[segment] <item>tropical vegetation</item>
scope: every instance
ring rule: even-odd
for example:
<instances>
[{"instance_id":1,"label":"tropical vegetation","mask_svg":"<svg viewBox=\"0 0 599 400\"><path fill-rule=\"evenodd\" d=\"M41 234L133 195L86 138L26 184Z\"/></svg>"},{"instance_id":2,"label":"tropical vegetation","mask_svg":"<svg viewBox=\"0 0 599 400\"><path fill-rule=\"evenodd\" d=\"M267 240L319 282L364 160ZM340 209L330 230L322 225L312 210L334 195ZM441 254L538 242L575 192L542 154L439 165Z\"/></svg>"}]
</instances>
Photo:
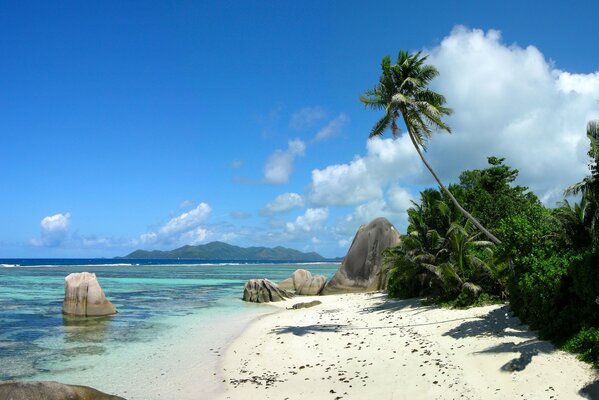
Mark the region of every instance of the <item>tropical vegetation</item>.
<instances>
[{"instance_id":1,"label":"tropical vegetation","mask_svg":"<svg viewBox=\"0 0 599 400\"><path fill-rule=\"evenodd\" d=\"M590 174L581 181L566 189L564 200L555 208L548 208L528 189L515 183L519 172L505 163L504 158L488 157L488 168L465 171L460 175L458 183L445 187L423 156L422 152L434 129L450 132L449 127L440 118L450 114L443 97L426 87L438 73L433 67L424 64L426 57L418 53L412 55L402 51L394 65L387 56L383 60L379 84L360 99L367 107L383 110L385 115L373 126L370 136L380 135L390 126L395 137L399 131L397 120L402 118L409 136L422 160L439 184L439 189L426 189L408 211L408 228L399 246L385 250L385 259L389 296L402 298L424 296L456 306L467 306L507 300L514 312L543 338L550 339L565 349L578 353L581 358L599 366L599 121L590 121L586 129L589 142Z\"/></svg>"}]
</instances>

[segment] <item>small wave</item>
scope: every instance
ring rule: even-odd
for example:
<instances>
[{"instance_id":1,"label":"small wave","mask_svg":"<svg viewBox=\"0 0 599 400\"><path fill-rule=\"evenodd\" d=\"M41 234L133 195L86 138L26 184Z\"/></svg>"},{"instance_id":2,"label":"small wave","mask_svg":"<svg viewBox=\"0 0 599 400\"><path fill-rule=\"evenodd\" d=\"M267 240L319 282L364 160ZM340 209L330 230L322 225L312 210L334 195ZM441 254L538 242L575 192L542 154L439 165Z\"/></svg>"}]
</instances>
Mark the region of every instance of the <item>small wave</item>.
<instances>
[{"instance_id":1,"label":"small wave","mask_svg":"<svg viewBox=\"0 0 599 400\"><path fill-rule=\"evenodd\" d=\"M55 267L64 268L69 268L73 267L80 268L106 267L120 267L135 266L139 266L140 264L119 263L115 264L109 263L104 264L44 264L30 265L8 264L0 264L0 267L9 268L18 268L16 267L25 268L57 268Z\"/></svg>"},{"instance_id":2,"label":"small wave","mask_svg":"<svg viewBox=\"0 0 599 400\"><path fill-rule=\"evenodd\" d=\"M340 261L319 261L317 262L299 262L295 263L295 262L292 264L311 265L323 265L334 264L338 264L342 262Z\"/></svg>"}]
</instances>

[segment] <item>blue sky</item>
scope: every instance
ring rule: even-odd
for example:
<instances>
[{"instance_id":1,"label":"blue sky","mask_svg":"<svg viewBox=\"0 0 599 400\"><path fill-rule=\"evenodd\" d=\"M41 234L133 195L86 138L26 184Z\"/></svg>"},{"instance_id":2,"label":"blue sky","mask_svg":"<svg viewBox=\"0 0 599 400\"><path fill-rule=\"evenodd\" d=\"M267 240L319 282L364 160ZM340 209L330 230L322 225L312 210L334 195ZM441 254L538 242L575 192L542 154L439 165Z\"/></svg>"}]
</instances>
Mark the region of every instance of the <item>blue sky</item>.
<instances>
[{"instance_id":1,"label":"blue sky","mask_svg":"<svg viewBox=\"0 0 599 400\"><path fill-rule=\"evenodd\" d=\"M455 113L448 121L455 134L436 137L427 151L431 162L446 181L455 181L461 170L484 167L487 155L503 156L521 171L520 183L530 186L549 206L560 200L562 188L584 176L587 164L584 131L587 119L599 117L599 53L596 40L599 5L595 2L524 4L517 2L430 2L427 7L391 2L41 2L0 2L0 144L2 151L0 211L0 257L113 257L139 248L164 249L219 240L239 245L287 246L331 256L344 255L359 224L383 214L401 230L405 229L405 210L420 188L433 185L405 139L367 141L367 135L378 114L364 109L357 97L377 82L381 57L403 49L425 51L441 73L433 87L446 95Z\"/></svg>"}]
</instances>

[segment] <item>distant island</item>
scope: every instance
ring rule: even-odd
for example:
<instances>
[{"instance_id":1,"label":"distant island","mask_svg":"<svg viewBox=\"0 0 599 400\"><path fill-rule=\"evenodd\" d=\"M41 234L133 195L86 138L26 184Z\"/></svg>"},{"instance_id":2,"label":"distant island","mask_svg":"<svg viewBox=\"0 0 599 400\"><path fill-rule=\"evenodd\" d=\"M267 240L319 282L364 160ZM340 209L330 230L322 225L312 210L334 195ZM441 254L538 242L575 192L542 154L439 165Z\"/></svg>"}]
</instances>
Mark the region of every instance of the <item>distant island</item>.
<instances>
[{"instance_id":1,"label":"distant island","mask_svg":"<svg viewBox=\"0 0 599 400\"><path fill-rule=\"evenodd\" d=\"M279 246L274 248L258 247L251 247L245 248L216 241L209 243L195 246L187 245L173 250L167 251L153 250L149 251L143 250L137 250L123 257L116 258L137 259L189 259L212 260L246 260L291 261L329 261L332 259L328 259L315 252L305 253L297 250Z\"/></svg>"}]
</instances>

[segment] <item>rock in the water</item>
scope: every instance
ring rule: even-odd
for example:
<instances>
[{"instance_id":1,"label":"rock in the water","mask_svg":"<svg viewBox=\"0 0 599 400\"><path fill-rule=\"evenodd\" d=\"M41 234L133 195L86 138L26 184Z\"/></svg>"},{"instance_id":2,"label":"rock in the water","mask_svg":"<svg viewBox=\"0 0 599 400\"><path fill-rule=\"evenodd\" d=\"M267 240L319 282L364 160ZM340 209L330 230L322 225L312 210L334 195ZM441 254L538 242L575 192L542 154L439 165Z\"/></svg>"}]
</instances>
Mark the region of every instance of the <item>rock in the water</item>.
<instances>
[{"instance_id":1,"label":"rock in the water","mask_svg":"<svg viewBox=\"0 0 599 400\"><path fill-rule=\"evenodd\" d=\"M381 271L383 260L383 252L386 248L398 245L400 241L400 235L393 225L386 218L378 218L367 224L360 227L340 268L322 290L322 294L329 294L374 291L385 289L387 277Z\"/></svg>"},{"instance_id":2,"label":"rock in the water","mask_svg":"<svg viewBox=\"0 0 599 400\"><path fill-rule=\"evenodd\" d=\"M244 301L260 303L281 301L293 297L294 294L284 289L279 288L276 284L267 279L251 279L245 283L243 298Z\"/></svg>"},{"instance_id":3,"label":"rock in the water","mask_svg":"<svg viewBox=\"0 0 599 400\"><path fill-rule=\"evenodd\" d=\"M9 381L0 383L0 399L13 400L125 400L124 398L107 394L86 386L68 385L56 382L48 381Z\"/></svg>"},{"instance_id":4,"label":"rock in the water","mask_svg":"<svg viewBox=\"0 0 599 400\"><path fill-rule=\"evenodd\" d=\"M288 278L278 284L279 287L288 290L292 290L299 295L319 295L326 282L326 277L322 275L313 276L309 271L302 269L297 269L290 278Z\"/></svg>"},{"instance_id":5,"label":"rock in the water","mask_svg":"<svg viewBox=\"0 0 599 400\"><path fill-rule=\"evenodd\" d=\"M81 273L72 273L65 278L65 292L63 304L63 314L81 316L97 316L112 315L118 313L113 304L107 299L94 273L83 272Z\"/></svg>"},{"instance_id":6,"label":"rock in the water","mask_svg":"<svg viewBox=\"0 0 599 400\"><path fill-rule=\"evenodd\" d=\"M322 304L322 302L317 300L315 300L313 301L307 302L297 303L292 306L292 309L296 309L309 308L318 305Z\"/></svg>"}]
</instances>

